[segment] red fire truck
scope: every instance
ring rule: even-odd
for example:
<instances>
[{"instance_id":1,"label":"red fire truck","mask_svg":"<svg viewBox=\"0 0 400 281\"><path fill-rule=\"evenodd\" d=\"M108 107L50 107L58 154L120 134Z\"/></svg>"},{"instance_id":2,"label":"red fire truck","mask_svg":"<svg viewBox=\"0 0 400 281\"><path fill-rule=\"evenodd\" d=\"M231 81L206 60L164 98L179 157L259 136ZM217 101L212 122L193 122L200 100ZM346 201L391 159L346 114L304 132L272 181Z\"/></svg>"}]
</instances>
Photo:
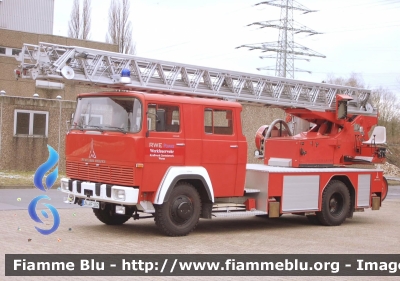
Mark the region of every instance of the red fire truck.
<instances>
[{"instance_id":1,"label":"red fire truck","mask_svg":"<svg viewBox=\"0 0 400 281\"><path fill-rule=\"evenodd\" d=\"M66 171L68 178L61 179L61 190L67 194L66 202L92 207L95 215L101 222L112 225L123 224L132 217L136 219L151 217L162 232L170 236L183 236L193 231L201 218L265 215L274 218L287 214L305 215L313 223L331 226L340 225L355 212L370 208L378 211L387 193L388 186L381 170L373 168L373 164L385 162L385 127L377 126L377 112L369 103L369 90L223 70L149 59L85 48L41 43L37 45L25 44L19 59L22 63L15 72L17 77L56 81L66 79L81 83L109 87L107 92L79 94L77 98L77 105L66 140ZM263 160L263 164L247 164L248 145L242 132L241 103L265 105L282 108L289 116L308 121L312 126L304 132L293 135L290 120L276 120L260 128L255 135L256 157ZM353 164L370 164L371 169L351 168Z\"/></svg>"}]
</instances>

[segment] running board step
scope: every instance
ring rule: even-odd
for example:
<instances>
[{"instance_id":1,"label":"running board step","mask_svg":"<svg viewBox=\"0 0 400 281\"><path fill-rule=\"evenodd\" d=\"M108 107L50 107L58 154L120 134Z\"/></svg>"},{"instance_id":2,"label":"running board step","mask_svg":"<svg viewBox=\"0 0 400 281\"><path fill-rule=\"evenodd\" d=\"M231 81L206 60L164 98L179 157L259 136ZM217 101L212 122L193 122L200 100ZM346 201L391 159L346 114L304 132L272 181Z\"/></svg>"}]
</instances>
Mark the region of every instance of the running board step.
<instances>
[{"instance_id":1,"label":"running board step","mask_svg":"<svg viewBox=\"0 0 400 281\"><path fill-rule=\"evenodd\" d=\"M252 216L263 215L267 215L268 213L263 211L255 210L251 211L241 211L223 212L213 212L212 215L214 217L243 217Z\"/></svg>"},{"instance_id":2,"label":"running board step","mask_svg":"<svg viewBox=\"0 0 400 281\"><path fill-rule=\"evenodd\" d=\"M256 193L260 193L260 190L256 189L244 189L244 195L254 193L252 194Z\"/></svg>"},{"instance_id":3,"label":"running board step","mask_svg":"<svg viewBox=\"0 0 400 281\"><path fill-rule=\"evenodd\" d=\"M227 203L221 202L217 203L214 203L212 209L213 212L218 211L223 211L227 212L232 211L245 210L246 208L247 207L243 204L230 202Z\"/></svg>"}]
</instances>

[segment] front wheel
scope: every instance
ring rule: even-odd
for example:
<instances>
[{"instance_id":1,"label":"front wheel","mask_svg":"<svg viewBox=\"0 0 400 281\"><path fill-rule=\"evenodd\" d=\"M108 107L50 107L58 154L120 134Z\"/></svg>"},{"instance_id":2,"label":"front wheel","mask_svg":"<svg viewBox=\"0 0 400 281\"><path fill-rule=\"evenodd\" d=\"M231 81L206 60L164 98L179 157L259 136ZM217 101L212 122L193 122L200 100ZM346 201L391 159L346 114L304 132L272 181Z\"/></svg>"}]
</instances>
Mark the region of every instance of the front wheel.
<instances>
[{"instance_id":1,"label":"front wheel","mask_svg":"<svg viewBox=\"0 0 400 281\"><path fill-rule=\"evenodd\" d=\"M337 180L333 180L328 184L323 193L322 200L322 206L321 211L316 214L318 219L321 224L329 226L336 226L341 224L344 222L350 211L350 195L349 191L346 186L343 182Z\"/></svg>"},{"instance_id":2,"label":"front wheel","mask_svg":"<svg viewBox=\"0 0 400 281\"><path fill-rule=\"evenodd\" d=\"M120 225L124 223L129 220L131 216L123 215L118 215L112 212L112 205L110 204L106 204L104 209L93 209L93 211L95 215L99 220L105 224L110 225Z\"/></svg>"},{"instance_id":3,"label":"front wheel","mask_svg":"<svg viewBox=\"0 0 400 281\"><path fill-rule=\"evenodd\" d=\"M201 202L200 197L196 189L190 183L181 182L174 187L169 197L168 201L160 205L155 205L155 220L156 224L162 232L169 236L185 236L195 229L198 223L201 211Z\"/></svg>"}]
</instances>

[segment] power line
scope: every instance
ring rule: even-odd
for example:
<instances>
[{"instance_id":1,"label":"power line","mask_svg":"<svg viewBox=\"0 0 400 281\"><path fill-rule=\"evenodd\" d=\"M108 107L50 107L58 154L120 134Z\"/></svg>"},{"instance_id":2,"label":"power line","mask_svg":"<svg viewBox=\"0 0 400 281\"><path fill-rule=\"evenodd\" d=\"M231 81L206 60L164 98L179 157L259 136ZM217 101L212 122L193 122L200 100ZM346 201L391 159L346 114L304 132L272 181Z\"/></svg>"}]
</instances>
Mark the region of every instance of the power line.
<instances>
[{"instance_id":1,"label":"power line","mask_svg":"<svg viewBox=\"0 0 400 281\"><path fill-rule=\"evenodd\" d=\"M400 24L400 21L396 20L397 21L393 21L379 22L380 25L384 24L387 25L393 25ZM369 24L364 24L356 26L352 26L356 28L361 27L375 27L377 24L374 22L373 22ZM348 29L348 25L344 26L340 26L336 29L330 30L333 31L344 29Z\"/></svg>"},{"instance_id":2,"label":"power line","mask_svg":"<svg viewBox=\"0 0 400 281\"><path fill-rule=\"evenodd\" d=\"M399 1L387 2L389 1L372 1L374 2L370 2L364 3L366 2L355 4L356 5L339 6L332 8L329 9L329 12L333 10L341 10L356 7L362 7L369 8L379 6L383 6L400 3Z\"/></svg>"},{"instance_id":3,"label":"power line","mask_svg":"<svg viewBox=\"0 0 400 281\"><path fill-rule=\"evenodd\" d=\"M351 29L345 30L331 31L325 32L326 34L335 33L350 32L355 31L366 30L377 29L391 27L400 27L400 23L399 25L389 25L385 26L371 27L367 28Z\"/></svg>"}]
</instances>

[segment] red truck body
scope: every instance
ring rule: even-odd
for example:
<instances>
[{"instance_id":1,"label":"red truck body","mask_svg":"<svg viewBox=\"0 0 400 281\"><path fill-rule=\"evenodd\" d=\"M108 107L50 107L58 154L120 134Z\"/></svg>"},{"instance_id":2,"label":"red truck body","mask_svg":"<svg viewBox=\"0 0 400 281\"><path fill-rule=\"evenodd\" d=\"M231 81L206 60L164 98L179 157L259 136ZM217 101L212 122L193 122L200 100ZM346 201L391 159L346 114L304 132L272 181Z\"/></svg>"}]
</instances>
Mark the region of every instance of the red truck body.
<instances>
[{"instance_id":1,"label":"red truck body","mask_svg":"<svg viewBox=\"0 0 400 281\"><path fill-rule=\"evenodd\" d=\"M99 220L108 224L123 223L132 216L136 219L141 217L138 213L152 214L165 234L173 236L186 235L195 228L199 217L247 215L266 215L274 217L290 213L307 215L311 221L327 225L339 225L356 211L368 208L378 209L387 192L387 183L381 170L348 168L343 165L357 158L370 156L373 161L384 162L383 157L378 157L380 149L373 145L363 145L364 130L352 130L364 125L367 132L371 129L374 117L358 118L348 118L336 122L331 113L318 118L310 113L306 120L314 121L316 125L308 131L292 137L281 128L274 127L271 136L265 136L268 126L262 126L256 135L256 146L263 145L260 158L264 158L264 164L247 164L247 141L242 132L241 112L243 107L238 103L212 99L136 92L104 92L79 95L77 108L71 129L66 138L66 163L68 179L62 179L62 190L68 193L68 203L90 204ZM331 120L328 131L322 132L321 123ZM360 144L354 148L354 139L359 140ZM118 117L124 109L125 118Z\"/></svg>"},{"instance_id":2,"label":"red truck body","mask_svg":"<svg viewBox=\"0 0 400 281\"><path fill-rule=\"evenodd\" d=\"M369 103L372 92L366 89L297 80L158 60L75 46L66 46L42 42L37 45L24 44L17 60L21 62L14 72L16 78L38 79L53 82L69 80L73 83L106 88L113 91L78 95L76 111L66 138L66 169L68 178L61 179L61 189L67 196L65 202L91 206L96 217L103 223L112 225L123 224L132 217L136 219L151 217L163 233L172 236L186 235L194 230L200 218L265 215L273 219L285 214L305 215L313 223L331 226L340 225L355 212L370 208L378 210L387 193L388 186L381 170L373 168L375 163L384 163L386 155L386 129L377 125L378 110ZM258 129L255 136L256 155L261 164L247 164L247 141L242 132L241 112L243 108L239 102L284 109L290 118L286 121L278 119ZM301 129L293 136L287 121L295 120L289 124ZM362 164L369 169L351 168L355 164ZM313 124L309 129L302 124Z\"/></svg>"}]
</instances>

